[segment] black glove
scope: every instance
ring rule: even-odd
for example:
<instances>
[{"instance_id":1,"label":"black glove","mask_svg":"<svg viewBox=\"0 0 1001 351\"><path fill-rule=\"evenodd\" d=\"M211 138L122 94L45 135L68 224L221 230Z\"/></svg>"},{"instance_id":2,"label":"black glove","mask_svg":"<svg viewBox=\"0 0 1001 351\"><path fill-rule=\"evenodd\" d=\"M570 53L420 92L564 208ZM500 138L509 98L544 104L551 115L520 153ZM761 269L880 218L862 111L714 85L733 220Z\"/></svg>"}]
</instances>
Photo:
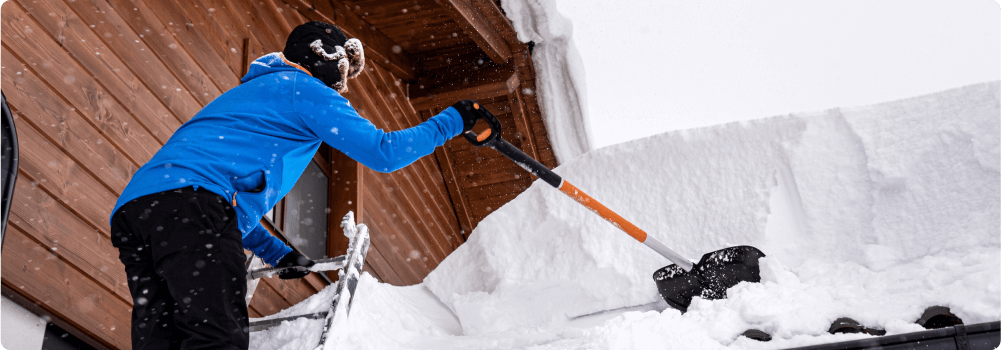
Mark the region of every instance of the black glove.
<instances>
[{"instance_id":1,"label":"black glove","mask_svg":"<svg viewBox=\"0 0 1001 351\"><path fill-rule=\"evenodd\" d=\"M304 277L311 272L307 269L315 264L315 262L309 259L294 249L284 256L275 267L295 267L290 269L282 270L279 274L279 279L295 279Z\"/></svg>"},{"instance_id":2,"label":"black glove","mask_svg":"<svg viewBox=\"0 0 1001 351\"><path fill-rule=\"evenodd\" d=\"M463 133L471 130L479 119L484 118L486 111L485 107L478 103L478 101L466 99L458 102L452 105L459 113L463 120Z\"/></svg>"}]
</instances>

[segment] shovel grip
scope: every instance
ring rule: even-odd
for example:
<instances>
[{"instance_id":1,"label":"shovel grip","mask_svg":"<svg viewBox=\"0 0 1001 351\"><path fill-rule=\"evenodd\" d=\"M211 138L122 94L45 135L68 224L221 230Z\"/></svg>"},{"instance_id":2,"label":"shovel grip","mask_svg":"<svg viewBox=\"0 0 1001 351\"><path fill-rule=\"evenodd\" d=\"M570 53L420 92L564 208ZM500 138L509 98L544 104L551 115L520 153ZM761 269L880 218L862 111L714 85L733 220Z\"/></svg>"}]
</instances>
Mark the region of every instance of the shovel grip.
<instances>
[{"instance_id":1,"label":"shovel grip","mask_svg":"<svg viewBox=\"0 0 1001 351\"><path fill-rule=\"evenodd\" d=\"M555 188L559 188L564 181L561 177L533 158L529 156L502 138L498 137L487 145L513 161L528 172L541 179Z\"/></svg>"},{"instance_id":2,"label":"shovel grip","mask_svg":"<svg viewBox=\"0 0 1001 351\"><path fill-rule=\"evenodd\" d=\"M489 146L501 137L501 125L498 119L488 110L480 107L479 103L473 103L473 109L483 112L473 121L475 121L481 118L488 123L489 129L486 130L478 134L471 131L467 131L462 135L472 144L478 147Z\"/></svg>"}]
</instances>

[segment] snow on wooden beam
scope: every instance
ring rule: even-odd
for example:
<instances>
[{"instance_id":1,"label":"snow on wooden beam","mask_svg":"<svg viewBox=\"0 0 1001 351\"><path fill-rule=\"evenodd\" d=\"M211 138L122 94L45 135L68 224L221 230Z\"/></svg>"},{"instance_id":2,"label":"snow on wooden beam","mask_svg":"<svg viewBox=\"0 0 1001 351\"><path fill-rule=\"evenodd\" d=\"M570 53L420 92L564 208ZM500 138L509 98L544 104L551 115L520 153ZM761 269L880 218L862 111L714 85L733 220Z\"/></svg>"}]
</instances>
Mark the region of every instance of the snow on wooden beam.
<instances>
[{"instance_id":1,"label":"snow on wooden beam","mask_svg":"<svg viewBox=\"0 0 1001 351\"><path fill-rule=\"evenodd\" d=\"M435 0L448 14L454 20L460 25L473 40L487 55L494 63L504 64L511 58L512 54L509 46L500 33L490 22L487 15L482 12L483 9L500 12L496 6L490 7L474 5L472 0Z\"/></svg>"}]
</instances>

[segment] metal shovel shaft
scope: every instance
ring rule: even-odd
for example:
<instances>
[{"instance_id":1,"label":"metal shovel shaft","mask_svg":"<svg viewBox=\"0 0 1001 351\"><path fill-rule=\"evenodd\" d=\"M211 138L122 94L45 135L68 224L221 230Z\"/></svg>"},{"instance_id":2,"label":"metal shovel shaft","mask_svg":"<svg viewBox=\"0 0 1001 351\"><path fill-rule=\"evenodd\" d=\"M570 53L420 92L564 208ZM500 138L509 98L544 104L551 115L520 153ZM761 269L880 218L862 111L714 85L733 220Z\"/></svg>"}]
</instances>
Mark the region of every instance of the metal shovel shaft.
<instances>
[{"instance_id":1,"label":"metal shovel shaft","mask_svg":"<svg viewBox=\"0 0 1001 351\"><path fill-rule=\"evenodd\" d=\"M671 261L686 271L690 271L695 264L646 234L647 233L574 186L555 173L508 142L498 136L486 144L512 160L525 170L536 176L594 212L607 221ZM485 140L490 136L491 130L489 129L475 137L481 141Z\"/></svg>"},{"instance_id":2,"label":"metal shovel shaft","mask_svg":"<svg viewBox=\"0 0 1001 351\"><path fill-rule=\"evenodd\" d=\"M687 272L692 270L695 264L653 238L649 238L643 242L645 245L667 258Z\"/></svg>"},{"instance_id":3,"label":"metal shovel shaft","mask_svg":"<svg viewBox=\"0 0 1001 351\"><path fill-rule=\"evenodd\" d=\"M559 190L628 234L638 241L642 243L673 262L686 271L690 271L694 264L690 261L653 238L648 236L647 233L605 206L571 184L564 180L559 188Z\"/></svg>"}]
</instances>

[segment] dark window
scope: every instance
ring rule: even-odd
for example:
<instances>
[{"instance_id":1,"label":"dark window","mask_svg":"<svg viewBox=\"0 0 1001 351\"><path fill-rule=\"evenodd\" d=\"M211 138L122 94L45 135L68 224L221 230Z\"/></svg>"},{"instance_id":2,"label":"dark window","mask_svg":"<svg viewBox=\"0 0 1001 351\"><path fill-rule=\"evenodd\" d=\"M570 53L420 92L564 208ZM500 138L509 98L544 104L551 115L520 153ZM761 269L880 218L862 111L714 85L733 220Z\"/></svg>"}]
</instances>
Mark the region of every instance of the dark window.
<instances>
[{"instance_id":1,"label":"dark window","mask_svg":"<svg viewBox=\"0 0 1001 351\"><path fill-rule=\"evenodd\" d=\"M43 341L41 349L44 350L94 350L95 348L57 326L49 322L46 327Z\"/></svg>"},{"instance_id":2,"label":"dark window","mask_svg":"<svg viewBox=\"0 0 1001 351\"><path fill-rule=\"evenodd\" d=\"M293 245L309 258L316 259L326 257L327 249L327 218L329 209L327 200L329 179L315 162L311 162L292 189L285 197L284 235Z\"/></svg>"}]
</instances>

